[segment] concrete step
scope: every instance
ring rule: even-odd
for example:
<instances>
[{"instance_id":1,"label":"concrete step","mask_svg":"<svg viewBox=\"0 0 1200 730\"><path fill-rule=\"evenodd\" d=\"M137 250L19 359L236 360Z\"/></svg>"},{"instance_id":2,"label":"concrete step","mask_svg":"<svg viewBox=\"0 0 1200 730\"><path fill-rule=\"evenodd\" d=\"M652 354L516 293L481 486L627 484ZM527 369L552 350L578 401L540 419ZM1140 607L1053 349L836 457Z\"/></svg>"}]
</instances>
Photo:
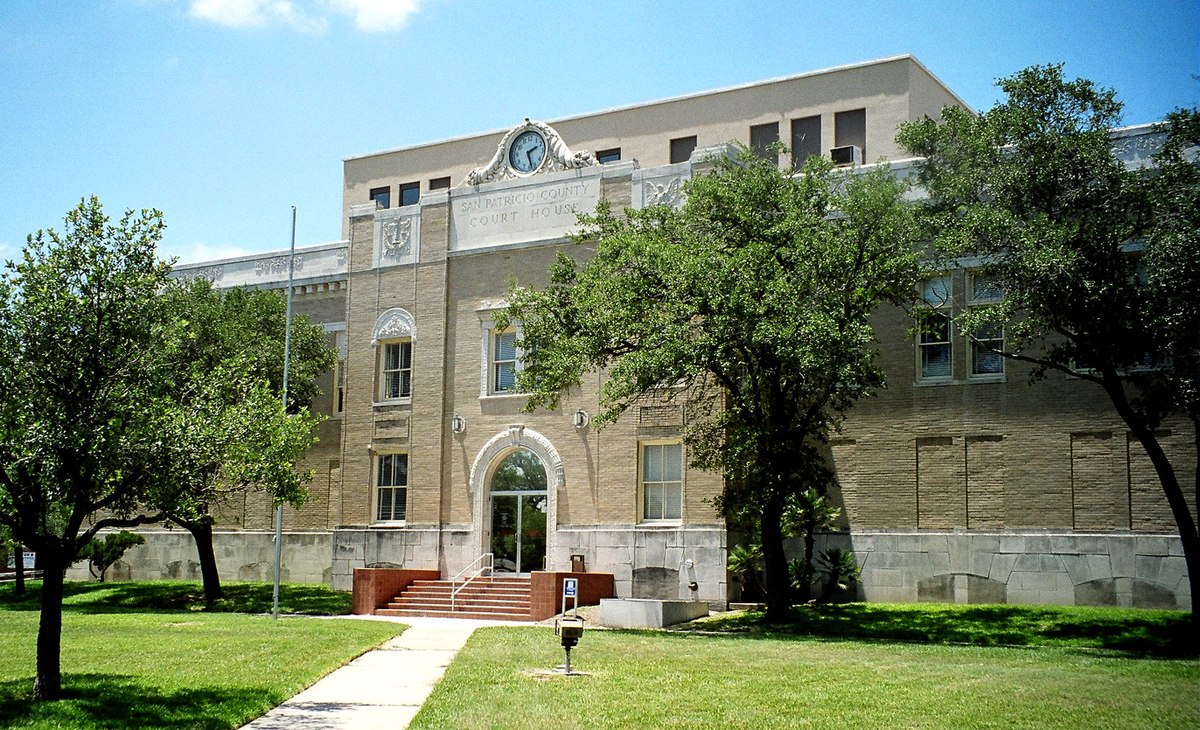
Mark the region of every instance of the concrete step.
<instances>
[{"instance_id":1,"label":"concrete step","mask_svg":"<svg viewBox=\"0 0 1200 730\"><path fill-rule=\"evenodd\" d=\"M489 611L479 610L466 611L432 610L415 610L380 608L374 612L378 615L402 617L407 616L418 617L463 618L489 620L522 621L533 622L528 612Z\"/></svg>"},{"instance_id":2,"label":"concrete step","mask_svg":"<svg viewBox=\"0 0 1200 730\"><path fill-rule=\"evenodd\" d=\"M383 607L375 611L378 615L476 618L530 621L531 591L529 578L491 577L474 579L467 585L446 580L417 580ZM452 594L456 587L460 590L452 601Z\"/></svg>"}]
</instances>

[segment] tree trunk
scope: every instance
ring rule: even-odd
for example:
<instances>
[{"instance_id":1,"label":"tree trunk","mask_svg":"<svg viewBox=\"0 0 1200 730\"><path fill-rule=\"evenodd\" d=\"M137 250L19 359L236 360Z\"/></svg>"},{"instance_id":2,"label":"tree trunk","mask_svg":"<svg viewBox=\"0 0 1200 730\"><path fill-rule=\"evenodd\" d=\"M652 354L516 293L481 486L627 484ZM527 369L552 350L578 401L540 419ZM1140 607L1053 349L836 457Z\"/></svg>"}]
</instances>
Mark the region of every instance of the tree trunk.
<instances>
[{"instance_id":1,"label":"tree trunk","mask_svg":"<svg viewBox=\"0 0 1200 730\"><path fill-rule=\"evenodd\" d=\"M1120 416L1144 448L1154 467L1176 522L1182 545L1188 576L1191 595L1191 629L1188 641L1193 648L1200 646L1200 535L1177 476L1171 463L1153 432L1132 408L1118 379L1105 377L1104 387ZM1194 434L1194 438L1200 439L1200 434Z\"/></svg>"},{"instance_id":2,"label":"tree trunk","mask_svg":"<svg viewBox=\"0 0 1200 730\"><path fill-rule=\"evenodd\" d=\"M783 545L782 520L782 507L776 503L780 500L770 500L764 507L760 520L767 598L766 620L773 622L785 622L791 618L791 587L787 561Z\"/></svg>"},{"instance_id":3,"label":"tree trunk","mask_svg":"<svg viewBox=\"0 0 1200 730\"><path fill-rule=\"evenodd\" d=\"M224 597L214 553L212 524L207 522L180 522L192 535L195 541L201 570L205 599L207 603L212 603Z\"/></svg>"},{"instance_id":4,"label":"tree trunk","mask_svg":"<svg viewBox=\"0 0 1200 730\"><path fill-rule=\"evenodd\" d=\"M15 572L14 595L20 596L24 596L26 592L24 560L24 546L18 542L15 545L16 554L15 567Z\"/></svg>"},{"instance_id":5,"label":"tree trunk","mask_svg":"<svg viewBox=\"0 0 1200 730\"><path fill-rule=\"evenodd\" d=\"M60 657L61 650L62 606L64 591L64 577L67 561L59 550L43 556L39 550L43 572L40 621L37 640L36 672L32 697L36 701L51 701L60 699L62 695L61 666Z\"/></svg>"}]
</instances>

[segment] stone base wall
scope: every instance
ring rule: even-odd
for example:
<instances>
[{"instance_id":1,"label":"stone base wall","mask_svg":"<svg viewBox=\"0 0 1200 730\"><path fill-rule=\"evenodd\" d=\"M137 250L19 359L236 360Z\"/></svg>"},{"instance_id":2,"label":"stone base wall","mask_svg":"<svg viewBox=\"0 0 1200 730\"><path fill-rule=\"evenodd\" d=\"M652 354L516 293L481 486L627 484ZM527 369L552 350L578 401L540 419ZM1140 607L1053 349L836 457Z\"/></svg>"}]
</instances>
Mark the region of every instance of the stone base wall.
<instances>
[{"instance_id":1,"label":"stone base wall","mask_svg":"<svg viewBox=\"0 0 1200 730\"><path fill-rule=\"evenodd\" d=\"M626 526L628 527L559 528L555 548L547 558L551 569L570 570L572 555L583 555L586 569L614 574L616 596L623 598L651 598L667 600L705 601L722 607L727 600L726 533L722 526L672 527Z\"/></svg>"},{"instance_id":2,"label":"stone base wall","mask_svg":"<svg viewBox=\"0 0 1200 730\"><path fill-rule=\"evenodd\" d=\"M106 580L202 580L194 539L185 529L137 530L146 540L146 544L132 548L106 573ZM274 531L213 531L214 550L220 576L223 580L272 581L274 576ZM284 532L280 578L285 583L329 583L332 572L330 565L331 532ZM86 561L79 561L66 573L69 580L92 580Z\"/></svg>"},{"instance_id":3,"label":"stone base wall","mask_svg":"<svg viewBox=\"0 0 1200 730\"><path fill-rule=\"evenodd\" d=\"M817 551L833 547L853 550L862 570L858 586L858 599L866 601L1094 605L1190 610L1192 600L1180 538L1174 535L941 532L860 532L819 536ZM789 545L789 557L800 557L801 547L797 542Z\"/></svg>"},{"instance_id":4,"label":"stone base wall","mask_svg":"<svg viewBox=\"0 0 1200 730\"><path fill-rule=\"evenodd\" d=\"M439 570L438 552L439 535L437 529L373 529L365 528L338 528L334 530L332 542L332 570L331 585L334 590L349 591L353 590L353 571L357 568L402 568L428 570Z\"/></svg>"},{"instance_id":5,"label":"stone base wall","mask_svg":"<svg viewBox=\"0 0 1200 730\"><path fill-rule=\"evenodd\" d=\"M676 600L703 600L718 606L726 601L725 530L719 526L689 528L621 527L581 527L559 528L546 560L547 571L569 571L573 569L572 555L583 555L585 571L614 574L616 596ZM471 528L447 527L439 534L437 529L401 529L339 528L334 531L332 586L338 590L351 590L354 568L379 567L440 570L444 579L452 576L478 557ZM689 588L694 581L696 590Z\"/></svg>"}]
</instances>

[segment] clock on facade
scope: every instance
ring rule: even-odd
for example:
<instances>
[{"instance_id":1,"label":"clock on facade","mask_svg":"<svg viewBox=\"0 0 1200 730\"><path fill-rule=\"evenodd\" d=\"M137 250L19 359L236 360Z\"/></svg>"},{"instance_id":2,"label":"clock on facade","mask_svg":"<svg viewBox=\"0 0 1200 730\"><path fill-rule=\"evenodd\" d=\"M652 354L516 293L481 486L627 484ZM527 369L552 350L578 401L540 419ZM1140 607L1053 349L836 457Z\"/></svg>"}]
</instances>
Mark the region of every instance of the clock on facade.
<instances>
[{"instance_id":1,"label":"clock on facade","mask_svg":"<svg viewBox=\"0 0 1200 730\"><path fill-rule=\"evenodd\" d=\"M532 172L540 166L544 159L546 151L546 140L540 132L529 128L517 135L509 145L508 158L510 166L518 172L527 173Z\"/></svg>"}]
</instances>

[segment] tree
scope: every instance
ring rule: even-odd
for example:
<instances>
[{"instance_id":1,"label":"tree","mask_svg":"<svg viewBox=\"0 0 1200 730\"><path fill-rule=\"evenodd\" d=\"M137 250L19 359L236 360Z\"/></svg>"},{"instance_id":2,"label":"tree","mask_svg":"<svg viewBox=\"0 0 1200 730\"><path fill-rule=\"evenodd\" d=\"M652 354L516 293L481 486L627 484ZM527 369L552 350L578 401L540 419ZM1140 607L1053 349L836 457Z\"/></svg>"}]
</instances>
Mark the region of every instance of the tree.
<instances>
[{"instance_id":1,"label":"tree","mask_svg":"<svg viewBox=\"0 0 1200 730\"><path fill-rule=\"evenodd\" d=\"M315 441L316 419L306 407L317 391L317 377L333 368L336 358L322 330L301 316L293 319L289 368L289 414L278 406L282 386L286 313L285 300L276 292L235 289L222 292L214 290L207 280L176 282L163 295L172 319L186 324L171 356L189 383L180 390L181 418L172 425L179 431L174 442L181 447L173 470L182 492L167 494L162 507L170 521L188 530L195 540L206 601L213 602L223 596L213 545L214 509L250 489L265 489L276 502L300 506L307 498L306 486L313 474L290 468Z\"/></svg>"},{"instance_id":2,"label":"tree","mask_svg":"<svg viewBox=\"0 0 1200 730\"><path fill-rule=\"evenodd\" d=\"M60 657L64 572L100 530L159 522L169 513L196 516L197 474L231 483L254 483L279 488L284 499L297 482L292 463L297 441L310 437L312 424L305 415L288 416L269 382L244 363L225 362L204 371L185 355L196 333L167 297L169 266L156 260L154 249L164 227L158 211L128 212L115 226L92 197L67 214L65 232L40 231L28 238L22 261L8 264L0 280L0 521L22 542L37 551L43 578L34 699L59 699L62 688Z\"/></svg>"},{"instance_id":3,"label":"tree","mask_svg":"<svg viewBox=\"0 0 1200 730\"><path fill-rule=\"evenodd\" d=\"M579 240L595 244L595 255L582 267L560 253L545 290L515 289L498 325L521 321L520 347L537 355L525 361L517 387L532 394L526 407L556 407L561 393L580 382L583 373L606 368L597 425L609 423L644 396L682 399L688 412L683 436L693 467L718 470L726 477L717 509L754 515L762 540L770 619L783 620L790 614L791 589L783 541L783 512L791 497L809 487L823 490L832 476L820 447L852 404L883 385L869 315L880 303L910 300L918 267L912 218L901 198L903 187L883 169L859 175L835 173L827 163L811 158L803 175L791 177L744 149L734 158L716 158L713 173L692 177L683 208L655 207L615 214L604 204L581 220L585 228Z\"/></svg>"},{"instance_id":4,"label":"tree","mask_svg":"<svg viewBox=\"0 0 1200 730\"><path fill-rule=\"evenodd\" d=\"M982 256L984 273L1005 292L1001 305L964 316L959 323L964 333L1004 325L1003 356L1032 364L1034 379L1056 370L1099 386L1150 459L1179 529L1191 586L1193 626L1200 624L1200 537L1179 481L1180 464L1172 464L1155 431L1172 412L1189 418L1199 454L1197 391L1200 271L1200 188L1195 153L1185 151L1199 141L1196 110L1177 112L1166 121L1167 142L1153 169L1128 169L1115 155L1110 131L1119 124L1121 107L1113 91L1084 80L1065 80L1061 65L1034 66L998 82L1007 99L979 117L958 108L945 108L941 123L927 119L903 125L898 139L910 152L923 156L918 175L929 195L926 219L937 249L946 257Z\"/></svg>"},{"instance_id":5,"label":"tree","mask_svg":"<svg viewBox=\"0 0 1200 730\"><path fill-rule=\"evenodd\" d=\"M89 561L89 570L100 582L104 582L106 571L122 557L132 547L145 544L145 538L140 535L124 530L114 533L94 537L80 552L79 557Z\"/></svg>"},{"instance_id":6,"label":"tree","mask_svg":"<svg viewBox=\"0 0 1200 730\"><path fill-rule=\"evenodd\" d=\"M139 511L139 502L160 481L159 427L167 410L159 384L169 380L154 345L168 335L168 323L159 315L158 293L166 284L168 267L155 259L154 248L164 226L158 211L129 212L114 226L93 197L67 214L64 234L42 230L29 237L21 262L9 262L0 280L0 521L9 526L17 539L37 551L43 571L34 699L57 699L61 693L60 649L64 571L101 528L139 525L155 518Z\"/></svg>"}]
</instances>

